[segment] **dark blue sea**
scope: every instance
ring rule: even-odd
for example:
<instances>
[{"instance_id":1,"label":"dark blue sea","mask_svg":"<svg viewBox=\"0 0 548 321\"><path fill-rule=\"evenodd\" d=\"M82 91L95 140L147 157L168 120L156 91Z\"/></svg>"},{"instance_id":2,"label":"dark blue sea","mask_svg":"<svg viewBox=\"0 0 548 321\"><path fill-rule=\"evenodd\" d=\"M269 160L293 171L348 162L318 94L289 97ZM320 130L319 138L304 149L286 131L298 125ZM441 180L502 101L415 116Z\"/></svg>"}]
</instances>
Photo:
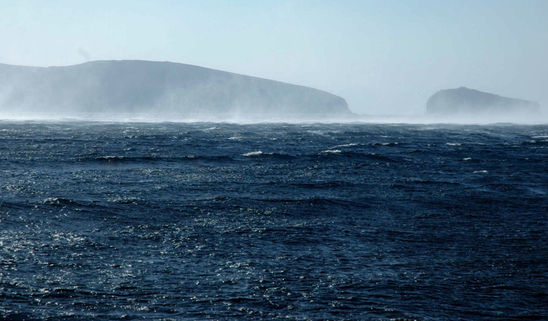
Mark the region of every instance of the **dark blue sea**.
<instances>
[{"instance_id":1,"label":"dark blue sea","mask_svg":"<svg viewBox=\"0 0 548 321\"><path fill-rule=\"evenodd\" d=\"M180 123L32 122L0 121L0 319L9 320L407 320L548 320L548 125L273 124Z\"/></svg>"}]
</instances>

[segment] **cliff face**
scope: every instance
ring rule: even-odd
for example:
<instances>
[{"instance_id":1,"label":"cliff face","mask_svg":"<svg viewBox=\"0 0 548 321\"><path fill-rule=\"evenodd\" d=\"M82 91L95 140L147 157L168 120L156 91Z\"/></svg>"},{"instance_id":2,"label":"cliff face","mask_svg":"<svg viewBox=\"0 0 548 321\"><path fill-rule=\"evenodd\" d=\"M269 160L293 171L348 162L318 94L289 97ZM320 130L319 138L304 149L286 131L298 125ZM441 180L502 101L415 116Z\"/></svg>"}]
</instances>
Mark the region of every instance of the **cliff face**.
<instances>
[{"instance_id":1,"label":"cliff face","mask_svg":"<svg viewBox=\"0 0 548 321\"><path fill-rule=\"evenodd\" d=\"M446 115L457 114L520 114L524 113L528 114L532 114L540 112L540 106L538 103L520 99L508 98L462 87L457 89L441 90L428 99L426 108L428 114Z\"/></svg>"},{"instance_id":2,"label":"cliff face","mask_svg":"<svg viewBox=\"0 0 548 321\"><path fill-rule=\"evenodd\" d=\"M231 115L238 114L246 114L259 116L308 115L315 117L342 116L351 114L346 101L342 98L326 92L310 88L184 64L164 62L134 61L96 61L78 65L62 67L31 67L4 65L0 63L0 111L9 112L20 111L24 112L45 111L63 113L159 113Z\"/></svg>"}]
</instances>

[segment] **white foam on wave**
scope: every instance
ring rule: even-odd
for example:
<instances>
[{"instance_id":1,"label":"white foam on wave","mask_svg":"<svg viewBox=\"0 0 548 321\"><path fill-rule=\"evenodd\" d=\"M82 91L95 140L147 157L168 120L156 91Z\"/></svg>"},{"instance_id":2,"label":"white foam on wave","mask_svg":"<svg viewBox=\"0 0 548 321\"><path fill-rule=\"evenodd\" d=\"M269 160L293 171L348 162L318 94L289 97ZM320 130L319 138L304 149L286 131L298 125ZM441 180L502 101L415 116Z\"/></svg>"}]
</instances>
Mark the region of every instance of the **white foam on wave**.
<instances>
[{"instance_id":1,"label":"white foam on wave","mask_svg":"<svg viewBox=\"0 0 548 321\"><path fill-rule=\"evenodd\" d=\"M120 195L114 195L116 196L107 197L107 202L110 203L118 203L125 204L134 203L138 201L139 201L143 200L139 198L134 196Z\"/></svg>"},{"instance_id":2,"label":"white foam on wave","mask_svg":"<svg viewBox=\"0 0 548 321\"><path fill-rule=\"evenodd\" d=\"M247 157L258 156L263 154L263 152L261 151L252 151L254 152L250 152L242 154L242 156Z\"/></svg>"},{"instance_id":3,"label":"white foam on wave","mask_svg":"<svg viewBox=\"0 0 548 321\"><path fill-rule=\"evenodd\" d=\"M337 145L330 148L331 149L342 148L346 147L350 147L360 145L357 143L351 143L347 144Z\"/></svg>"},{"instance_id":4,"label":"white foam on wave","mask_svg":"<svg viewBox=\"0 0 548 321\"><path fill-rule=\"evenodd\" d=\"M341 153L342 151L338 149L328 149L330 150L325 150L320 153Z\"/></svg>"},{"instance_id":5,"label":"white foam on wave","mask_svg":"<svg viewBox=\"0 0 548 321\"><path fill-rule=\"evenodd\" d=\"M108 160L108 161L113 160L121 160L126 158L127 157L123 156L107 155L105 156L98 156L97 159Z\"/></svg>"}]
</instances>

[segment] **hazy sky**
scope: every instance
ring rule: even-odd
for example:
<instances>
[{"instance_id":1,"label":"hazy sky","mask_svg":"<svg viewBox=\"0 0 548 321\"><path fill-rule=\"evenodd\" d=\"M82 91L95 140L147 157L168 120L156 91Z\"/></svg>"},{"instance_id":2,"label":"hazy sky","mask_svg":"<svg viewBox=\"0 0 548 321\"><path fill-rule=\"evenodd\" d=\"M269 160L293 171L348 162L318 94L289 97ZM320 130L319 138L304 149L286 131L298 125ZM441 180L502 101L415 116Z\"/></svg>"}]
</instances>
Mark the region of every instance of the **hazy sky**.
<instances>
[{"instance_id":1,"label":"hazy sky","mask_svg":"<svg viewBox=\"0 0 548 321\"><path fill-rule=\"evenodd\" d=\"M427 98L438 90L464 86L505 96L538 101L544 108L548 107L548 0L536 0L370 1L166 1L55 1L14 1L0 0L0 63L41 66L78 64L89 60L132 59L180 62L318 88L345 97L352 111L367 114L423 114Z\"/></svg>"}]
</instances>

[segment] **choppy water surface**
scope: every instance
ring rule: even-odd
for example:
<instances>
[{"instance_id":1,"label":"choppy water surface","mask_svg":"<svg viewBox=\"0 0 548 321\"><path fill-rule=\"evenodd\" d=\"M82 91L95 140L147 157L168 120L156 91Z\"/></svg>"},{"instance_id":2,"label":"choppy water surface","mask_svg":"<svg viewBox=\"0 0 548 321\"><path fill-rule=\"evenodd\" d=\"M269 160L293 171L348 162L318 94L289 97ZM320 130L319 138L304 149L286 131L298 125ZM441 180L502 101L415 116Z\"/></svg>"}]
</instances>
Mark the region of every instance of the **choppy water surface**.
<instances>
[{"instance_id":1,"label":"choppy water surface","mask_svg":"<svg viewBox=\"0 0 548 321\"><path fill-rule=\"evenodd\" d=\"M119 319L368 320L410 319L425 320L455 320L548 319L548 126L373 125L369 124L274 124L240 125L228 124L56 123L0 122L0 319Z\"/></svg>"}]
</instances>

